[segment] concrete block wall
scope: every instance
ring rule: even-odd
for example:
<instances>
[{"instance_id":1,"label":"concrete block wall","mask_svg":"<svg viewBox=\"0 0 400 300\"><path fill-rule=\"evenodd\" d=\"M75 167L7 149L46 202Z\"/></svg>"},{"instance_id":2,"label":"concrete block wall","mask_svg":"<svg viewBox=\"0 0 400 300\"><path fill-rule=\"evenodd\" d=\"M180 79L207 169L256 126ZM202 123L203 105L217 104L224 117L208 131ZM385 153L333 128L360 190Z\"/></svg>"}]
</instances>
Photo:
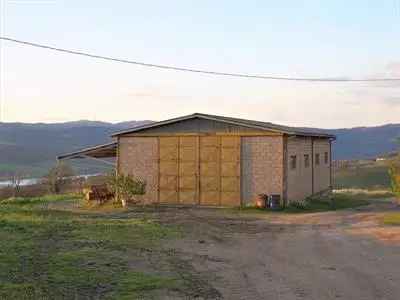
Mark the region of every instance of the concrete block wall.
<instances>
[{"instance_id":1,"label":"concrete block wall","mask_svg":"<svg viewBox=\"0 0 400 300\"><path fill-rule=\"evenodd\" d=\"M147 203L153 203L158 201L158 141L157 137L120 137L118 147L118 151L119 155L118 160L118 172L125 174L130 174L138 178L145 180L147 184L146 189L146 194L142 196L137 196L137 200L141 200Z\"/></svg>"},{"instance_id":2,"label":"concrete block wall","mask_svg":"<svg viewBox=\"0 0 400 300\"><path fill-rule=\"evenodd\" d=\"M287 176L286 180L287 186L287 202L294 201L300 201L313 194L312 187L312 139L309 137L287 137L287 157L286 164ZM291 163L291 156L296 156L296 168L292 168ZM309 163L308 168L305 163L305 155L308 155Z\"/></svg>"},{"instance_id":3,"label":"concrete block wall","mask_svg":"<svg viewBox=\"0 0 400 300\"><path fill-rule=\"evenodd\" d=\"M258 194L262 193L267 194L279 194L283 196L283 142L283 136L255 136L253 137L241 137L241 195L243 204L249 204L253 203Z\"/></svg>"},{"instance_id":4,"label":"concrete block wall","mask_svg":"<svg viewBox=\"0 0 400 300\"><path fill-rule=\"evenodd\" d=\"M314 193L317 193L326 190L330 188L330 143L328 139L314 139ZM320 160L319 164L316 163L316 155L319 154ZM327 152L328 158L326 163L324 157Z\"/></svg>"}]
</instances>

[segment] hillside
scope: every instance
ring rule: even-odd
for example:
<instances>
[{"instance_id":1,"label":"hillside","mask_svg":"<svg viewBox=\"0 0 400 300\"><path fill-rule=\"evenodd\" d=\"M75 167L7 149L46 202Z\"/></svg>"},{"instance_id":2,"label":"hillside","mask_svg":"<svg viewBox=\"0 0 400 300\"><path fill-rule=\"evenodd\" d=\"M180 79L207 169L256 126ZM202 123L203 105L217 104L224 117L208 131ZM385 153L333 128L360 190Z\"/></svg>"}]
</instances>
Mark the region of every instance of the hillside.
<instances>
[{"instance_id":1,"label":"hillside","mask_svg":"<svg viewBox=\"0 0 400 300\"><path fill-rule=\"evenodd\" d=\"M49 167L55 163L55 157L61 153L70 152L85 147L103 143L110 141L110 134L116 131L141 125L151 121L136 121L113 124L104 122L88 121L76 121L72 122L51 124L4 123L0 123L0 177L4 176L16 170L18 170L26 176L39 176L44 174ZM96 172L103 170L105 166L90 162L85 162L79 172L87 173Z\"/></svg>"},{"instance_id":2,"label":"hillside","mask_svg":"<svg viewBox=\"0 0 400 300\"><path fill-rule=\"evenodd\" d=\"M35 124L17 123L0 123L0 176L4 176L17 169L22 171L27 176L41 176L55 161L55 157L59 154L73 151L88 146L104 143L110 141L110 134L119 130L129 128L151 122L152 121L133 121L114 124L105 122L89 121L77 121L64 123L48 124L39 123ZM337 140L334 144L334 159L352 159L371 158L384 153L390 152L396 149L395 137L400 137L400 124L389 124L384 126L372 127L361 127L345 129L332 129L323 131L337 135ZM101 171L104 166L86 162L77 164L80 168L79 172L87 173Z\"/></svg>"}]
</instances>

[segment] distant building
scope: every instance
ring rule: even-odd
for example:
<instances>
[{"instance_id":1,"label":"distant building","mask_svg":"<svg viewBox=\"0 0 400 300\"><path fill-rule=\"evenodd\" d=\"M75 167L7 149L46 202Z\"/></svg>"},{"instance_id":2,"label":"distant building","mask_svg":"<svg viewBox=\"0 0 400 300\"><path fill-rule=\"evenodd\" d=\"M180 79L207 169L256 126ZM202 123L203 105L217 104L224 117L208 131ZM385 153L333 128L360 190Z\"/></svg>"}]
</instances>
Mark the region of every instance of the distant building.
<instances>
[{"instance_id":1,"label":"distant building","mask_svg":"<svg viewBox=\"0 0 400 300\"><path fill-rule=\"evenodd\" d=\"M59 159L75 158L84 156L99 157L116 156L116 171L126 174L131 174L147 181L147 189L142 200L148 203L232 206L252 204L258 194L277 194L286 202L302 200L311 195L330 189L332 181L331 144L335 136L302 128L287 127L265 122L195 113L190 115L146 125L115 133L115 142L86 149L59 157Z\"/></svg>"}]
</instances>

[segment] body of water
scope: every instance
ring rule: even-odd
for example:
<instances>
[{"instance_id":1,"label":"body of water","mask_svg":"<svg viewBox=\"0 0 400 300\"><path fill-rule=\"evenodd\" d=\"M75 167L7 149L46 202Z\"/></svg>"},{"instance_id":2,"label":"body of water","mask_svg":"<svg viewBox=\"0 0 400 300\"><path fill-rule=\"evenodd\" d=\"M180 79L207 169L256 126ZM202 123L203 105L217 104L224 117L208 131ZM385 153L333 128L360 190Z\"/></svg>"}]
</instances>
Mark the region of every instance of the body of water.
<instances>
[{"instance_id":1,"label":"body of water","mask_svg":"<svg viewBox=\"0 0 400 300\"><path fill-rule=\"evenodd\" d=\"M38 184L44 178L28 178L26 179L22 179L20 183L20 186L26 186ZM87 175L82 175L72 176L72 179L82 178L86 179L90 177L102 175L103 174L89 174ZM0 188L10 186L12 185L12 181L10 180L6 180L4 181L0 181Z\"/></svg>"}]
</instances>

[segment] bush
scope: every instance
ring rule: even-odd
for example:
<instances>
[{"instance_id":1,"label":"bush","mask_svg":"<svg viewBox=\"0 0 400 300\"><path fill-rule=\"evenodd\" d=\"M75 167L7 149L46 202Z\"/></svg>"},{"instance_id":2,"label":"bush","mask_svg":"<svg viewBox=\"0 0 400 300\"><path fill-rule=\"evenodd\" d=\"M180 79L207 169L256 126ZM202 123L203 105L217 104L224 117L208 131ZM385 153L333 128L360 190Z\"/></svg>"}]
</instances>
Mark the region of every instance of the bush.
<instances>
[{"instance_id":1,"label":"bush","mask_svg":"<svg viewBox=\"0 0 400 300\"><path fill-rule=\"evenodd\" d=\"M48 173L44 178L43 183L47 185L49 190L49 192L56 194L60 193L61 188L71 181L71 177L75 174L74 173L71 167L64 163L58 163L58 164L50 169Z\"/></svg>"},{"instance_id":2,"label":"bush","mask_svg":"<svg viewBox=\"0 0 400 300\"><path fill-rule=\"evenodd\" d=\"M390 184L393 194L394 194L398 197L396 198L400 198L400 155L394 159L391 163L389 169L390 180Z\"/></svg>"},{"instance_id":3,"label":"bush","mask_svg":"<svg viewBox=\"0 0 400 300\"><path fill-rule=\"evenodd\" d=\"M144 195L146 190L146 182L143 180L135 178L130 175L121 174L117 174L111 173L108 178L107 183L108 188L116 195L117 200L121 200L123 206L126 206L126 202L131 202L138 203L137 199L135 199L135 196L140 195Z\"/></svg>"}]
</instances>

